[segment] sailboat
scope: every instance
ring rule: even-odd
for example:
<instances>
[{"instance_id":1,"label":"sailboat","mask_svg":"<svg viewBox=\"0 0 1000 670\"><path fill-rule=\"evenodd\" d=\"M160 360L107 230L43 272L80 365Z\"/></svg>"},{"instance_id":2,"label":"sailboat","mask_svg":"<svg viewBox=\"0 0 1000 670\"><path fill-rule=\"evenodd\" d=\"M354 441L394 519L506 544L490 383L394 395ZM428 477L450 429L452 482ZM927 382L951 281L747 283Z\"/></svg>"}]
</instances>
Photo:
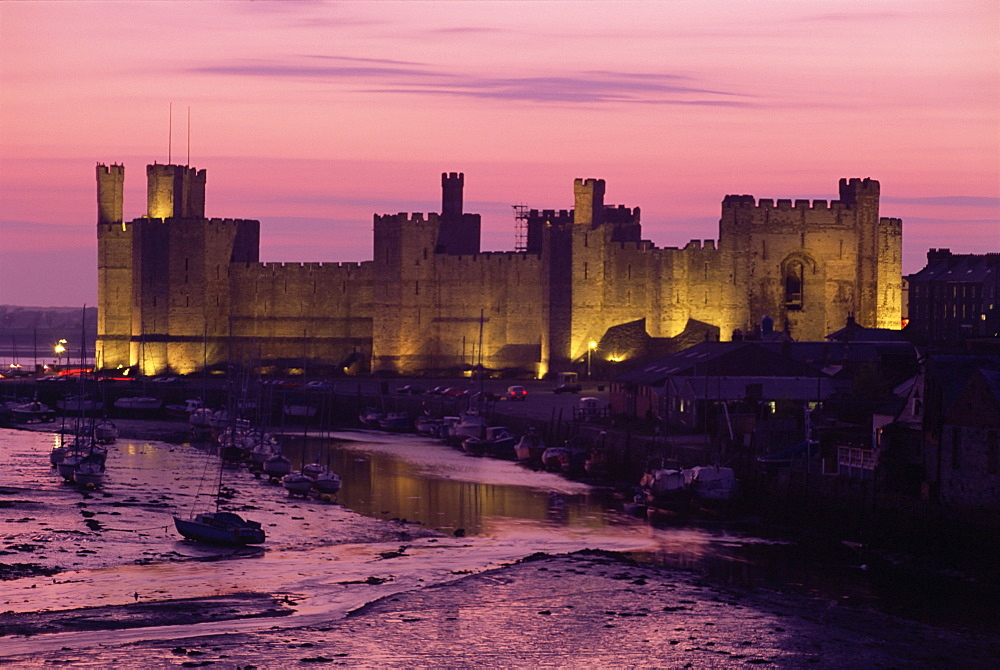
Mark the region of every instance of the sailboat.
<instances>
[{"instance_id":1,"label":"sailboat","mask_svg":"<svg viewBox=\"0 0 1000 670\"><path fill-rule=\"evenodd\" d=\"M187 539L203 543L239 546L264 543L265 533L260 523L245 519L236 513L220 510L220 502L222 498L222 483L224 471L226 448L236 446L233 441L219 443L219 464L215 495L215 511L199 513L192 518L173 517L175 527L180 534Z\"/></svg>"},{"instance_id":2,"label":"sailboat","mask_svg":"<svg viewBox=\"0 0 1000 670\"><path fill-rule=\"evenodd\" d=\"M187 539L206 543L239 546L264 543L265 533L260 523L242 518L237 514L219 509L221 494L223 469L221 458L215 498L215 510L198 514L188 519L177 516L173 517L175 527L180 534Z\"/></svg>"}]
</instances>

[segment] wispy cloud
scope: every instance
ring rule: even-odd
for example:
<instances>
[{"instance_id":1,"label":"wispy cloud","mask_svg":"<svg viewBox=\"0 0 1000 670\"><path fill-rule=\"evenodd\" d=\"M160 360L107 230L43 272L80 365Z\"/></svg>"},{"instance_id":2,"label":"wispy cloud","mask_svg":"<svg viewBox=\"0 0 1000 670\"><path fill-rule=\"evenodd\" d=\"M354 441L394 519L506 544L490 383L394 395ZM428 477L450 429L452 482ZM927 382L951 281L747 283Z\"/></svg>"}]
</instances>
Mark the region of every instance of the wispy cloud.
<instances>
[{"instance_id":1,"label":"wispy cloud","mask_svg":"<svg viewBox=\"0 0 1000 670\"><path fill-rule=\"evenodd\" d=\"M941 196L937 197L881 197L883 203L933 206L952 207L991 207L1000 209L1000 198L987 196Z\"/></svg>"},{"instance_id":2,"label":"wispy cloud","mask_svg":"<svg viewBox=\"0 0 1000 670\"><path fill-rule=\"evenodd\" d=\"M548 76L514 77L479 77L450 72L436 71L426 64L403 61L332 56L317 56L296 62L246 61L200 66L191 71L202 74L265 78L322 80L334 85L348 85L357 91L378 94L400 94L434 96L448 96L544 103L588 104L621 103L721 106L749 106L751 98L741 93L698 86L691 78L676 74L603 71L586 71Z\"/></svg>"}]
</instances>

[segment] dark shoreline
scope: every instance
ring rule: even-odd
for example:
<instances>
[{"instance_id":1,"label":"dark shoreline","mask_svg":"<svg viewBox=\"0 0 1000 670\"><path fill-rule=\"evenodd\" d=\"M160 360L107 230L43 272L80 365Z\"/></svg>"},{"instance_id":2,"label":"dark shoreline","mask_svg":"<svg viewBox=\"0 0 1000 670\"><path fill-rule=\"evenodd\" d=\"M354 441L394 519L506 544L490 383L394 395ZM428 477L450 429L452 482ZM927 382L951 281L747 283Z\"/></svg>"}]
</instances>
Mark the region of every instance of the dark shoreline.
<instances>
[{"instance_id":1,"label":"dark shoreline","mask_svg":"<svg viewBox=\"0 0 1000 670\"><path fill-rule=\"evenodd\" d=\"M243 593L207 597L140 601L138 593L134 604L85 607L66 610L25 612L8 612L0 616L0 638L7 636L29 636L74 631L103 631L160 626L178 625L221 620L288 616L294 611L289 607L290 600L265 593Z\"/></svg>"}]
</instances>

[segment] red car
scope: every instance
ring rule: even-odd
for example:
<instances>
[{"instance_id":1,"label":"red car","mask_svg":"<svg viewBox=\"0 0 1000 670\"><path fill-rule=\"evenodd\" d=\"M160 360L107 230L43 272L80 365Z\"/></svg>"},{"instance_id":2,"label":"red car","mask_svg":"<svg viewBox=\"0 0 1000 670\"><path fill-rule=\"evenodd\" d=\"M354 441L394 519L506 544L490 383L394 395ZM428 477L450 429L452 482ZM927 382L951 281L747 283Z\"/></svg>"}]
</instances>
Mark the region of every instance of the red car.
<instances>
[{"instance_id":1,"label":"red car","mask_svg":"<svg viewBox=\"0 0 1000 670\"><path fill-rule=\"evenodd\" d=\"M510 401L520 400L522 401L526 399L528 393L526 388L520 385L508 386L505 398Z\"/></svg>"}]
</instances>

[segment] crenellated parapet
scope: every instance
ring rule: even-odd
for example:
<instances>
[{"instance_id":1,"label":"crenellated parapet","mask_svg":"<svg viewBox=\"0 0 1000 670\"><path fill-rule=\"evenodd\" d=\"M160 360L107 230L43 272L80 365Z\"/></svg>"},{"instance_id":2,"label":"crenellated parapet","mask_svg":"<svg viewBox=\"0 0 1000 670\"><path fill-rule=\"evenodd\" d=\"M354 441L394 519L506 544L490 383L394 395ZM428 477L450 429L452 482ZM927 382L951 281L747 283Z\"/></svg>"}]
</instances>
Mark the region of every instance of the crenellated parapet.
<instances>
[{"instance_id":1,"label":"crenellated parapet","mask_svg":"<svg viewBox=\"0 0 1000 670\"><path fill-rule=\"evenodd\" d=\"M266 272L274 274L275 273L287 270L294 271L301 271L306 273L321 272L348 272L348 273L360 271L364 264L360 262L303 262L299 263L291 262L265 262L256 264Z\"/></svg>"},{"instance_id":2,"label":"crenellated parapet","mask_svg":"<svg viewBox=\"0 0 1000 670\"><path fill-rule=\"evenodd\" d=\"M147 217L152 218L164 219L171 218L204 218L205 206L206 169L198 170L189 166L152 164L147 166Z\"/></svg>"},{"instance_id":3,"label":"crenellated parapet","mask_svg":"<svg viewBox=\"0 0 1000 670\"><path fill-rule=\"evenodd\" d=\"M738 196L730 195L723 198L723 210L736 210L745 211L754 209L763 210L810 212L838 212L850 208L848 204L838 200L829 201L824 199L809 200L805 199L783 199L761 198L758 202L753 196L747 195Z\"/></svg>"}]
</instances>

